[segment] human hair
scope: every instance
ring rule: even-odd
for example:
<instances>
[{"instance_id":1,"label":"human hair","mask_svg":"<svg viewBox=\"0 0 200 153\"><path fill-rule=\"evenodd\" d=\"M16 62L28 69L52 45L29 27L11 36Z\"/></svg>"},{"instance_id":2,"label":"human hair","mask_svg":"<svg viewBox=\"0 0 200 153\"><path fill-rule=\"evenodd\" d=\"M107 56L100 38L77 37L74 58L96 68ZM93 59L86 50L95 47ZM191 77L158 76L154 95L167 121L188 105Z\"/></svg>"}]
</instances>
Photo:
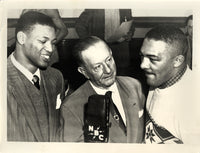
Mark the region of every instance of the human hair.
<instances>
[{"instance_id":1,"label":"human hair","mask_svg":"<svg viewBox=\"0 0 200 153\"><path fill-rule=\"evenodd\" d=\"M169 45L170 46L172 46L173 45L176 50L178 54L181 54L185 56L187 52L188 48L188 43L186 35L184 34L182 30L181 30L177 27L170 25L166 25L160 25L151 29L145 36L145 39L153 39L159 41L163 41Z\"/></svg>"},{"instance_id":2,"label":"human hair","mask_svg":"<svg viewBox=\"0 0 200 153\"><path fill-rule=\"evenodd\" d=\"M84 62L82 58L82 52L92 46L99 42L105 42L99 38L95 36L90 36L88 37L87 37L83 39L79 40L79 42L75 45L73 49L72 54L78 65L81 66L83 63L84 65Z\"/></svg>"},{"instance_id":3,"label":"human hair","mask_svg":"<svg viewBox=\"0 0 200 153\"><path fill-rule=\"evenodd\" d=\"M55 25L50 17L44 14L34 11L29 11L29 12L22 14L18 20L15 32L16 37L18 35L16 34L20 31L26 32L30 32L33 28L33 26L37 24L50 26L51 27L55 29L56 31L56 27Z\"/></svg>"},{"instance_id":4,"label":"human hair","mask_svg":"<svg viewBox=\"0 0 200 153\"><path fill-rule=\"evenodd\" d=\"M185 23L186 27L187 25L189 20L193 20L193 15L191 15L187 17Z\"/></svg>"}]
</instances>

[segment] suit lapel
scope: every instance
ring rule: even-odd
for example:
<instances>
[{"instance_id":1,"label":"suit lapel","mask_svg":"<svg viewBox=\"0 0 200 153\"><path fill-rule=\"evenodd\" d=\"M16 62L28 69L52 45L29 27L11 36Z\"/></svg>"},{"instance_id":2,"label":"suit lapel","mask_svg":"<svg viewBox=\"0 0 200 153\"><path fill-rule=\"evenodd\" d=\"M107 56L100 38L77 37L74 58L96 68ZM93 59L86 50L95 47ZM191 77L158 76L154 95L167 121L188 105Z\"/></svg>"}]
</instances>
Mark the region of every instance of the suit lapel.
<instances>
[{"instance_id":1,"label":"suit lapel","mask_svg":"<svg viewBox=\"0 0 200 153\"><path fill-rule=\"evenodd\" d=\"M126 118L127 136L127 142L136 142L138 130L138 110L139 112L137 105L138 105L134 100L130 92L127 88L125 84L118 79L117 80L117 84L120 95L122 102L125 113Z\"/></svg>"},{"instance_id":2,"label":"suit lapel","mask_svg":"<svg viewBox=\"0 0 200 153\"><path fill-rule=\"evenodd\" d=\"M31 99L29 96L29 95L26 90L27 90L21 78L20 79L21 72L18 71L14 66L11 61L10 56L8 59L8 66L7 64L8 70L8 76L11 82L12 90L13 95L16 97L16 100L18 104L22 109L22 113L23 112L27 122L37 141L43 141L43 138L38 124L38 120L36 116L37 116L33 106L32 103Z\"/></svg>"},{"instance_id":3,"label":"suit lapel","mask_svg":"<svg viewBox=\"0 0 200 153\"><path fill-rule=\"evenodd\" d=\"M52 79L48 76L52 75L47 72L49 71L41 71L41 80L43 84L45 95L48 106L48 114L49 112L48 119L49 123L50 141L54 141L54 137L51 137L55 135L55 133L56 129L54 129L56 126L56 118L55 120L56 113L55 108L56 110L56 99L55 95L56 96L54 91L56 88L55 86L55 89L52 89L52 82L55 80L50 80ZM54 100L55 98L55 102L53 102Z\"/></svg>"}]
</instances>

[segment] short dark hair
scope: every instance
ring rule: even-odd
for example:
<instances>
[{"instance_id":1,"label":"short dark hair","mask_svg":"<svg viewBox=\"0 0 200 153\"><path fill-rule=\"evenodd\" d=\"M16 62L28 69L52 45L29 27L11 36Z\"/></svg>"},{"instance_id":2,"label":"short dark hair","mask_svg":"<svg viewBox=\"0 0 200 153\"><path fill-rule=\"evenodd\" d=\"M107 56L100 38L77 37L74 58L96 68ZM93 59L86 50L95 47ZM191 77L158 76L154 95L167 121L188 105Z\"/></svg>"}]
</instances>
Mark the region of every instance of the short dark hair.
<instances>
[{"instance_id":1,"label":"short dark hair","mask_svg":"<svg viewBox=\"0 0 200 153\"><path fill-rule=\"evenodd\" d=\"M84 62L82 58L82 54L81 56L82 51L86 50L87 49L91 46L99 42L104 42L103 40L95 36L91 36L87 37L83 39L79 40L79 41L74 47L72 53L73 56L79 66L83 64Z\"/></svg>"},{"instance_id":2,"label":"short dark hair","mask_svg":"<svg viewBox=\"0 0 200 153\"><path fill-rule=\"evenodd\" d=\"M186 18L186 22L185 23L187 27L187 25L189 20L193 20L193 15L191 15Z\"/></svg>"},{"instance_id":3,"label":"short dark hair","mask_svg":"<svg viewBox=\"0 0 200 153\"><path fill-rule=\"evenodd\" d=\"M170 25L164 24L166 25L160 25L151 29L145 36L145 39L150 39L159 40L163 41L169 45L176 45L177 52L185 56L188 49L188 43L186 35L184 34L182 30L181 30L177 27Z\"/></svg>"},{"instance_id":4,"label":"short dark hair","mask_svg":"<svg viewBox=\"0 0 200 153\"><path fill-rule=\"evenodd\" d=\"M18 20L15 32L15 34L16 36L19 31L27 32L31 31L33 27L35 24L46 25L52 27L56 30L56 26L55 25L50 17L44 14L34 11L29 11L29 12L22 14Z\"/></svg>"}]
</instances>

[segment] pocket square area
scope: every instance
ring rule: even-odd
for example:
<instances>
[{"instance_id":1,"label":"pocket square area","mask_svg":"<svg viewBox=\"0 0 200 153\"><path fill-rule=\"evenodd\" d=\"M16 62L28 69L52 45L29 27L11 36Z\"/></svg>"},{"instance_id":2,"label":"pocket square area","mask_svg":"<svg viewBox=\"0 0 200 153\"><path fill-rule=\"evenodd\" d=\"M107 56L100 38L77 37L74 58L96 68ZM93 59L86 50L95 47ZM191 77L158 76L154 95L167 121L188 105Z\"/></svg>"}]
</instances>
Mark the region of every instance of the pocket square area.
<instances>
[{"instance_id":1,"label":"pocket square area","mask_svg":"<svg viewBox=\"0 0 200 153\"><path fill-rule=\"evenodd\" d=\"M139 118L141 118L143 116L144 110L143 109L139 111L138 114Z\"/></svg>"},{"instance_id":2,"label":"pocket square area","mask_svg":"<svg viewBox=\"0 0 200 153\"><path fill-rule=\"evenodd\" d=\"M56 105L56 109L59 109L61 104L61 101L60 94L57 95Z\"/></svg>"}]
</instances>

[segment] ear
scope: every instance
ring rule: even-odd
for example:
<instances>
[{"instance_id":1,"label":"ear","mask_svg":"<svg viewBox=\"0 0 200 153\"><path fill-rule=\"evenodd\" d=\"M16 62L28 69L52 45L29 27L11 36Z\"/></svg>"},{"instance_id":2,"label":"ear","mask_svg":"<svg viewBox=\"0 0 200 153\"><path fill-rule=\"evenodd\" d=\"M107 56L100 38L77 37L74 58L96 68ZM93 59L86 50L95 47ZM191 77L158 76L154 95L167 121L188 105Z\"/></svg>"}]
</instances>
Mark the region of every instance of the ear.
<instances>
[{"instance_id":1,"label":"ear","mask_svg":"<svg viewBox=\"0 0 200 153\"><path fill-rule=\"evenodd\" d=\"M78 72L79 72L85 76L85 78L89 79L89 76L88 76L86 71L85 68L81 67L78 67Z\"/></svg>"},{"instance_id":2,"label":"ear","mask_svg":"<svg viewBox=\"0 0 200 153\"><path fill-rule=\"evenodd\" d=\"M176 57L174 63L174 67L179 67L181 65L183 65L181 64L185 61L185 57L183 55L179 55L177 56Z\"/></svg>"},{"instance_id":3,"label":"ear","mask_svg":"<svg viewBox=\"0 0 200 153\"><path fill-rule=\"evenodd\" d=\"M19 43L19 44L23 45L25 43L26 35L24 32L20 31L17 33L17 40Z\"/></svg>"}]
</instances>

